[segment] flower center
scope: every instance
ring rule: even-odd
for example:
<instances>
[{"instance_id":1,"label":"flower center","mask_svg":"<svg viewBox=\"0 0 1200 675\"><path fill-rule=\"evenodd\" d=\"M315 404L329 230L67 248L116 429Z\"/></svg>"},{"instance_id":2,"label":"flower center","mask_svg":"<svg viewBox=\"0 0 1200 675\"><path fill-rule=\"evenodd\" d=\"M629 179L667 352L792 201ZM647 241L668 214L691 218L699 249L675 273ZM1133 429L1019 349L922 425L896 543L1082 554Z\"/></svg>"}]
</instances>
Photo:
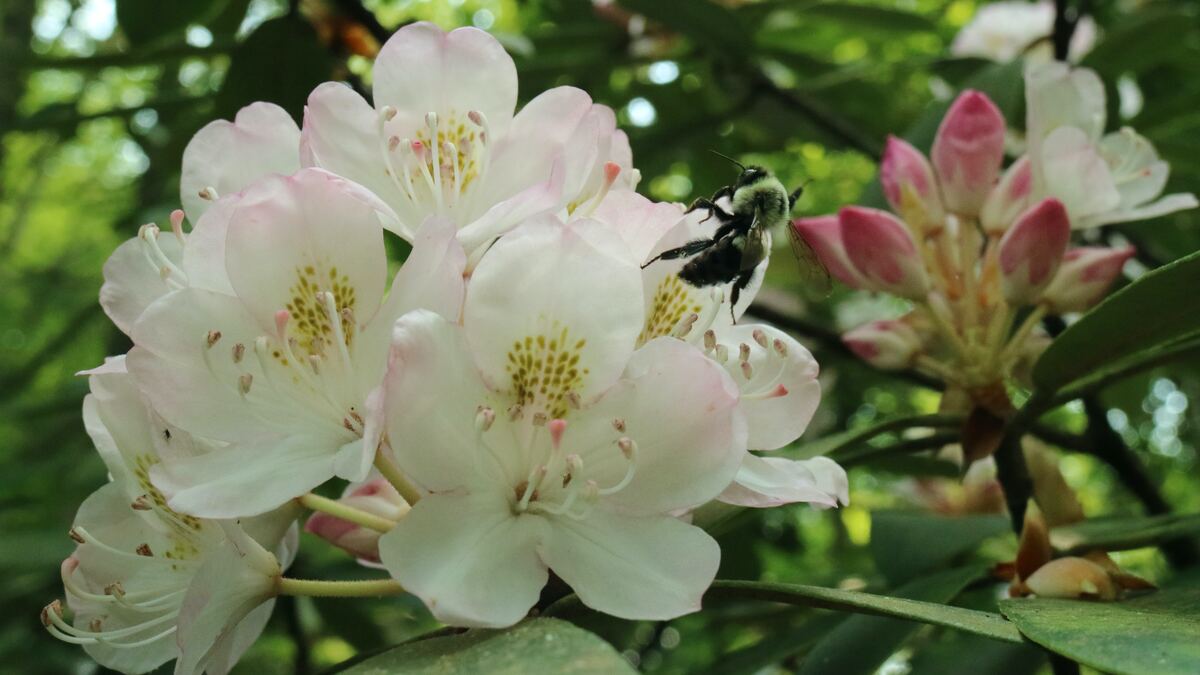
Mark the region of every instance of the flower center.
<instances>
[{"instance_id":1,"label":"flower center","mask_svg":"<svg viewBox=\"0 0 1200 675\"><path fill-rule=\"evenodd\" d=\"M544 413L548 418L563 418L571 405L572 393L580 390L590 370L580 366L580 360L587 343L585 338L574 339L566 326L556 321L550 323L548 329L514 342L507 355L506 371L511 378L511 393L516 402L524 407Z\"/></svg>"},{"instance_id":2,"label":"flower center","mask_svg":"<svg viewBox=\"0 0 1200 675\"><path fill-rule=\"evenodd\" d=\"M762 330L754 330L752 343L740 343L736 345L718 342L715 332L710 329L703 332L703 347L706 354L726 368L735 379L742 381L740 398L744 401L762 400L786 396L789 392L781 380L788 367L788 349L786 343L779 339L769 340Z\"/></svg>"},{"instance_id":3,"label":"flower center","mask_svg":"<svg viewBox=\"0 0 1200 675\"><path fill-rule=\"evenodd\" d=\"M452 110L442 115L432 111L426 114L424 126L416 130L415 136L402 138L388 133L387 124L396 116L396 110L388 106L381 110L378 120L378 132L382 154L387 172L398 189L418 210L442 214L470 208L470 187L485 178L489 164L491 140L486 117L480 111L469 111L464 118Z\"/></svg>"}]
</instances>

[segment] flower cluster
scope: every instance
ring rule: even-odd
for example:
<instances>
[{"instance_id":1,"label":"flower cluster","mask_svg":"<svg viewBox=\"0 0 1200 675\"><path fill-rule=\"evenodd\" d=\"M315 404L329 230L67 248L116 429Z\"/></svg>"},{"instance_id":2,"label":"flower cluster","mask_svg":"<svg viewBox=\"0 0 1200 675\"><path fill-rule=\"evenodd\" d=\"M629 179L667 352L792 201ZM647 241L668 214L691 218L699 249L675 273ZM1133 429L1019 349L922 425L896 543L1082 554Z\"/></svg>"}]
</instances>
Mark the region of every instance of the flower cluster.
<instances>
[{"instance_id":1,"label":"flower cluster","mask_svg":"<svg viewBox=\"0 0 1200 675\"><path fill-rule=\"evenodd\" d=\"M830 508L847 501L846 473L829 459L793 460L750 453L787 446L803 433L820 400L817 363L800 343L772 327L734 323L755 290L731 309L725 287L689 287L676 275L682 261L642 264L704 231L700 216L638 196L629 147L611 111L570 86L547 90L514 114L517 82L513 62L495 40L478 29L443 30L422 22L402 28L382 49L374 69L374 107L341 83L322 84L309 97L302 129L274 105L259 103L199 131L183 154L181 209L172 214L170 234L148 224L107 262L100 304L134 347L92 371L84 418L113 479L82 506L72 533L80 547L61 567L70 616L57 600L42 615L48 629L114 669L140 673L177 658L176 673L226 672L257 635L277 594L412 592L446 624L499 627L524 618L553 571L589 606L620 617L663 620L696 610L719 565L717 542L688 520L693 509L714 500L755 508L803 501ZM328 582L284 578L302 506L315 511L303 528L391 575L390 581ZM412 252L391 279L384 243L387 232L409 241ZM351 482L337 501L312 492L335 478Z\"/></svg>"},{"instance_id":2,"label":"flower cluster","mask_svg":"<svg viewBox=\"0 0 1200 675\"><path fill-rule=\"evenodd\" d=\"M885 292L912 302L912 311L898 318L874 321L845 333L844 342L865 361L884 369L916 368L932 374L985 407L1001 413L1008 404L1003 384L1023 373L1048 340L1037 332L1043 315L1084 311L1101 299L1135 250L1130 247L1069 246L1071 230L1153 217L1198 205L1193 194L1161 195L1169 169L1146 140L1128 128L1104 136L1105 106L1103 86L1094 72L1056 63L1030 69L1026 77L1027 152L1004 169L1006 123L998 108L982 93L967 90L954 101L941 123L928 158L905 141L890 137L881 165L880 180L893 213L859 206L844 207L837 215L799 220L793 223L834 277L854 288Z\"/></svg>"}]
</instances>

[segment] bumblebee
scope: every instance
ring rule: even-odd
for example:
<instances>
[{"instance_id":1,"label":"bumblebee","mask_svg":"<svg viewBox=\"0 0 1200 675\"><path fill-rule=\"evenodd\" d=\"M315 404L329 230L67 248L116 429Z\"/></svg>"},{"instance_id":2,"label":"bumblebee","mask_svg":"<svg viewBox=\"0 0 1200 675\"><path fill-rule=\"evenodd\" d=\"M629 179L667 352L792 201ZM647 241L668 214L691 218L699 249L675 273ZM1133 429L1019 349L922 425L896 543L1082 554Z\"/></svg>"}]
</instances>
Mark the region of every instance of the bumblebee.
<instances>
[{"instance_id":1,"label":"bumblebee","mask_svg":"<svg viewBox=\"0 0 1200 675\"><path fill-rule=\"evenodd\" d=\"M709 213L702 222L714 217L720 223L711 238L700 238L661 253L644 264L643 268L659 260L669 260L695 256L683 265L678 274L682 281L697 288L732 283L731 312L738 302L741 291L750 285L760 264L770 255L770 229L785 226L791 236L793 248L804 267L811 268L817 259L804 242L787 226L791 211L803 191L803 186L790 193L779 180L766 169L756 166L745 166L733 159L721 155L738 166L742 170L734 184L720 188L709 198L698 198L687 208L687 213L703 209ZM728 199L728 211L719 204L724 199Z\"/></svg>"}]
</instances>

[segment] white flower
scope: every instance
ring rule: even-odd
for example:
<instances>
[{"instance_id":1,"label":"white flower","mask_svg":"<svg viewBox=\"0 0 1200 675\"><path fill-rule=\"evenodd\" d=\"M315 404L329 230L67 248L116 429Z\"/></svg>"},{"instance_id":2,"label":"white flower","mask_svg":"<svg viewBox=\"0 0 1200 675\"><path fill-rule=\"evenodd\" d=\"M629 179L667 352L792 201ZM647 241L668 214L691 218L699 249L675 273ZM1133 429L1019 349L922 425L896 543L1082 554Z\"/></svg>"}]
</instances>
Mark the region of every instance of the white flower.
<instances>
[{"instance_id":1,"label":"white flower","mask_svg":"<svg viewBox=\"0 0 1200 675\"><path fill-rule=\"evenodd\" d=\"M745 426L737 406L737 392L727 374L695 349L671 338L654 340L635 350L644 321L640 272L619 237L598 221L578 219L567 224L549 215L526 223L498 240L473 273L461 327L427 312L412 312L397 322L389 369L372 413L372 434L389 437L398 464L427 494L378 542L382 562L403 587L419 596L439 620L461 626L505 626L520 620L537 599L551 569L566 581L588 606L624 618L667 619L696 610L717 569L720 549L706 533L671 516L712 500L731 482L745 448Z\"/></svg>"},{"instance_id":2,"label":"white flower","mask_svg":"<svg viewBox=\"0 0 1200 675\"><path fill-rule=\"evenodd\" d=\"M240 524L199 519L174 512L149 478L150 470L162 462L211 452L214 447L165 422L145 404L119 358L108 361L103 373L91 376L92 393L84 402L84 422L113 480L88 498L80 508L72 532L79 546L62 565L62 577L74 621L68 624L57 601L46 609L42 618L57 637L83 646L101 665L130 673L145 672L178 657L176 673L226 673L260 633L270 614L276 579L291 560L296 542L295 509L287 508ZM277 550L278 560L264 546Z\"/></svg>"},{"instance_id":3,"label":"white flower","mask_svg":"<svg viewBox=\"0 0 1200 675\"><path fill-rule=\"evenodd\" d=\"M1106 108L1104 87L1096 73L1087 69L1073 69L1063 63L1053 63L1029 69L1026 74L1027 142L1037 200L1046 197L1057 197L1067 208L1074 229L1153 218L1197 206L1200 202L1190 192L1159 197L1167 182L1169 167L1147 140L1128 127L1105 135Z\"/></svg>"},{"instance_id":4,"label":"white flower","mask_svg":"<svg viewBox=\"0 0 1200 675\"><path fill-rule=\"evenodd\" d=\"M1055 14L1054 4L1047 0L1035 3L1019 0L990 3L980 7L972 19L956 36L950 48L951 54L962 57L970 56L987 58L999 62L1008 62L1022 56L1037 62L1044 62L1053 58L1051 39ZM1092 50L1096 39L1096 25L1090 17L1084 16L1077 24L1069 49L1069 58L1076 62Z\"/></svg>"},{"instance_id":5,"label":"white flower","mask_svg":"<svg viewBox=\"0 0 1200 675\"><path fill-rule=\"evenodd\" d=\"M748 425L747 447L752 450L776 450L793 442L805 431L820 402L819 368L811 353L786 333L768 325L732 323L729 302L731 285L698 289L681 281L678 272L686 260L659 260L642 269L645 309L638 345L666 336L681 339L696 347L727 371L739 390L738 408ZM772 506L795 502L811 502L830 507L848 501L845 472L831 460L762 459L746 451L742 469L720 500L745 506ZM698 211L685 215L679 205L655 204L634 193L611 193L599 206L594 217L619 231L636 260L644 262L663 251L711 234L716 227ZM733 314L740 315L753 300L768 262L764 259L750 286L743 290Z\"/></svg>"},{"instance_id":6,"label":"white flower","mask_svg":"<svg viewBox=\"0 0 1200 675\"><path fill-rule=\"evenodd\" d=\"M385 297L387 268L380 214L388 209L363 189L318 169L305 169L290 177L272 176L255 183L232 202L215 206L200 221L183 258L190 284L155 301L135 324L128 368L165 418L191 432L231 444L216 451L167 463L155 469L154 478L177 511L214 518L254 515L278 506L336 475L359 481L367 474L375 448L362 443L364 397L377 384L385 366L391 325L404 312L421 306L457 319L462 298L464 255L448 222L431 219L418 234L412 252ZM227 209L228 217L214 220L216 212Z\"/></svg>"},{"instance_id":7,"label":"white flower","mask_svg":"<svg viewBox=\"0 0 1200 675\"><path fill-rule=\"evenodd\" d=\"M183 153L180 196L184 209L171 213L172 235L163 235L155 225L142 226L137 235L119 246L103 267L105 282L100 291L100 303L113 322L127 335L143 311L162 295L188 285L189 277L183 263L183 252L191 239L197 247L212 249L214 243L223 245L224 224L238 193L260 178L274 174L290 175L300 169L299 156L300 129L283 109L271 103L256 102L240 110L233 121L215 120L193 135ZM199 244L183 231L184 216L195 226L211 210L215 211L201 231Z\"/></svg>"},{"instance_id":8,"label":"white flower","mask_svg":"<svg viewBox=\"0 0 1200 675\"><path fill-rule=\"evenodd\" d=\"M305 165L322 167L367 186L393 208L409 232L431 215L448 216L461 230L459 237L468 253L480 253L492 239L533 214L569 209L600 198L618 176L605 172L605 164L615 162L624 186L636 184L627 137L616 129L613 110L593 103L585 91L562 86L537 95L514 117L518 80L514 63L496 39L479 29L461 28L447 33L424 21L400 28L384 45L374 65L374 108L348 87L334 82L319 86L308 99L303 126L302 159Z\"/></svg>"}]
</instances>

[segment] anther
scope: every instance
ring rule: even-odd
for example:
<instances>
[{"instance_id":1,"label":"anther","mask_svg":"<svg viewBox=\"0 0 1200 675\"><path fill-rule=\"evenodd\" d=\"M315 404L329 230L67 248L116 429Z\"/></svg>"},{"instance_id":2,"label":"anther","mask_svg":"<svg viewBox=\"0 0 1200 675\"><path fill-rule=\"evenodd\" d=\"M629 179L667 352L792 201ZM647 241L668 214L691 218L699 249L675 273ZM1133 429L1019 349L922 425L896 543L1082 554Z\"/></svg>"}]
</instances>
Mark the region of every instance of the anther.
<instances>
[{"instance_id":1,"label":"anther","mask_svg":"<svg viewBox=\"0 0 1200 675\"><path fill-rule=\"evenodd\" d=\"M253 375L249 373L244 373L238 377L238 386L240 394L244 397L250 392L253 379Z\"/></svg>"},{"instance_id":2,"label":"anther","mask_svg":"<svg viewBox=\"0 0 1200 675\"><path fill-rule=\"evenodd\" d=\"M627 460L631 460L637 447L635 442L631 439L627 437L622 437L617 442L617 444L622 453Z\"/></svg>"},{"instance_id":3,"label":"anther","mask_svg":"<svg viewBox=\"0 0 1200 675\"><path fill-rule=\"evenodd\" d=\"M678 324L673 334L673 337L682 338L688 334L699 318L699 315L695 313L691 313Z\"/></svg>"},{"instance_id":4,"label":"anther","mask_svg":"<svg viewBox=\"0 0 1200 675\"><path fill-rule=\"evenodd\" d=\"M523 415L523 406L519 404L514 404L507 409L506 413L511 421L518 421Z\"/></svg>"},{"instance_id":5,"label":"anther","mask_svg":"<svg viewBox=\"0 0 1200 675\"><path fill-rule=\"evenodd\" d=\"M532 417L532 424L539 427L544 426L548 420L548 416L543 412L536 412Z\"/></svg>"},{"instance_id":6,"label":"anther","mask_svg":"<svg viewBox=\"0 0 1200 675\"><path fill-rule=\"evenodd\" d=\"M787 346L785 342L780 339L775 339L773 342L774 351L782 357L786 357L788 352Z\"/></svg>"},{"instance_id":7,"label":"anther","mask_svg":"<svg viewBox=\"0 0 1200 675\"><path fill-rule=\"evenodd\" d=\"M546 424L550 434L552 445L555 450L559 449L567 424L566 420L560 419L552 419Z\"/></svg>"},{"instance_id":8,"label":"anther","mask_svg":"<svg viewBox=\"0 0 1200 675\"><path fill-rule=\"evenodd\" d=\"M132 510L147 511L152 509L151 505L147 500L147 495L141 495L131 502L130 506Z\"/></svg>"},{"instance_id":9,"label":"anther","mask_svg":"<svg viewBox=\"0 0 1200 675\"><path fill-rule=\"evenodd\" d=\"M388 140L388 147L389 151L395 151L400 144L402 140L397 136L391 136Z\"/></svg>"},{"instance_id":10,"label":"anther","mask_svg":"<svg viewBox=\"0 0 1200 675\"><path fill-rule=\"evenodd\" d=\"M492 408L485 406L480 406L475 417L475 425L478 432L485 432L489 430L495 421L495 413Z\"/></svg>"},{"instance_id":11,"label":"anther","mask_svg":"<svg viewBox=\"0 0 1200 675\"><path fill-rule=\"evenodd\" d=\"M576 392L569 392L565 397L569 407L577 410L581 408L582 401L580 395Z\"/></svg>"},{"instance_id":12,"label":"anther","mask_svg":"<svg viewBox=\"0 0 1200 675\"><path fill-rule=\"evenodd\" d=\"M103 625L102 620L98 617L94 617L89 623L89 628L91 631L96 633L101 632Z\"/></svg>"},{"instance_id":13,"label":"anther","mask_svg":"<svg viewBox=\"0 0 1200 675\"><path fill-rule=\"evenodd\" d=\"M105 595L108 595L119 598L125 596L125 591L122 584L118 581L104 587L103 591Z\"/></svg>"},{"instance_id":14,"label":"anther","mask_svg":"<svg viewBox=\"0 0 1200 675\"><path fill-rule=\"evenodd\" d=\"M216 201L219 197L215 188L211 186L208 186L198 191L198 196L202 199L209 201Z\"/></svg>"},{"instance_id":15,"label":"anther","mask_svg":"<svg viewBox=\"0 0 1200 675\"><path fill-rule=\"evenodd\" d=\"M438 117L436 113L431 111L426 113L425 118L425 122L427 126L431 129L436 129L438 122Z\"/></svg>"},{"instance_id":16,"label":"anther","mask_svg":"<svg viewBox=\"0 0 1200 675\"><path fill-rule=\"evenodd\" d=\"M614 418L612 421L612 425L615 430L620 433L624 433L626 429L626 425L625 421L621 418Z\"/></svg>"},{"instance_id":17,"label":"anther","mask_svg":"<svg viewBox=\"0 0 1200 675\"><path fill-rule=\"evenodd\" d=\"M395 118L397 113L397 109L391 106L384 106L381 110L381 116L384 121L390 121Z\"/></svg>"},{"instance_id":18,"label":"anther","mask_svg":"<svg viewBox=\"0 0 1200 675\"><path fill-rule=\"evenodd\" d=\"M218 330L210 330L206 336L206 344L208 348L212 348L222 337L222 333Z\"/></svg>"},{"instance_id":19,"label":"anther","mask_svg":"<svg viewBox=\"0 0 1200 675\"><path fill-rule=\"evenodd\" d=\"M470 110L467 115L469 120L476 125L482 127L486 125L485 119L483 115L480 111L474 110Z\"/></svg>"},{"instance_id":20,"label":"anther","mask_svg":"<svg viewBox=\"0 0 1200 675\"><path fill-rule=\"evenodd\" d=\"M714 359L723 364L728 362L729 357L729 352L727 346L723 344L717 344L714 353Z\"/></svg>"},{"instance_id":21,"label":"anther","mask_svg":"<svg viewBox=\"0 0 1200 675\"><path fill-rule=\"evenodd\" d=\"M308 361L311 368L316 375L320 375L320 369L321 357L316 354L310 354L308 357Z\"/></svg>"},{"instance_id":22,"label":"anther","mask_svg":"<svg viewBox=\"0 0 1200 675\"><path fill-rule=\"evenodd\" d=\"M235 364L239 363L243 360L245 352L245 345L239 342L234 345L232 349L232 359Z\"/></svg>"},{"instance_id":23,"label":"anther","mask_svg":"<svg viewBox=\"0 0 1200 675\"><path fill-rule=\"evenodd\" d=\"M153 553L148 543L141 543L136 549L136 553L141 556L148 557L153 557Z\"/></svg>"},{"instance_id":24,"label":"anther","mask_svg":"<svg viewBox=\"0 0 1200 675\"><path fill-rule=\"evenodd\" d=\"M60 620L63 616L62 604L60 600L56 599L43 608L41 614L41 619L44 626L49 627L51 624L50 613L53 612Z\"/></svg>"},{"instance_id":25,"label":"anther","mask_svg":"<svg viewBox=\"0 0 1200 675\"><path fill-rule=\"evenodd\" d=\"M705 331L703 338L704 342L703 343L706 351L711 351L715 349L717 345L715 332L711 329Z\"/></svg>"},{"instance_id":26,"label":"anther","mask_svg":"<svg viewBox=\"0 0 1200 675\"><path fill-rule=\"evenodd\" d=\"M753 379L753 368L748 361L742 361L740 364L742 375L748 380Z\"/></svg>"},{"instance_id":27,"label":"anther","mask_svg":"<svg viewBox=\"0 0 1200 675\"><path fill-rule=\"evenodd\" d=\"M85 544L85 539L75 528L71 528L68 533L71 539L75 541L80 544Z\"/></svg>"},{"instance_id":28,"label":"anther","mask_svg":"<svg viewBox=\"0 0 1200 675\"><path fill-rule=\"evenodd\" d=\"M745 343L741 343L739 346L739 361L748 361L750 354L750 349L749 345Z\"/></svg>"},{"instance_id":29,"label":"anther","mask_svg":"<svg viewBox=\"0 0 1200 675\"><path fill-rule=\"evenodd\" d=\"M339 314L345 325L354 326L355 322L355 316L351 307L347 306L342 308Z\"/></svg>"},{"instance_id":30,"label":"anther","mask_svg":"<svg viewBox=\"0 0 1200 675\"><path fill-rule=\"evenodd\" d=\"M761 329L753 329L752 336L756 343L758 343L763 349L768 348L769 344L765 334Z\"/></svg>"}]
</instances>

